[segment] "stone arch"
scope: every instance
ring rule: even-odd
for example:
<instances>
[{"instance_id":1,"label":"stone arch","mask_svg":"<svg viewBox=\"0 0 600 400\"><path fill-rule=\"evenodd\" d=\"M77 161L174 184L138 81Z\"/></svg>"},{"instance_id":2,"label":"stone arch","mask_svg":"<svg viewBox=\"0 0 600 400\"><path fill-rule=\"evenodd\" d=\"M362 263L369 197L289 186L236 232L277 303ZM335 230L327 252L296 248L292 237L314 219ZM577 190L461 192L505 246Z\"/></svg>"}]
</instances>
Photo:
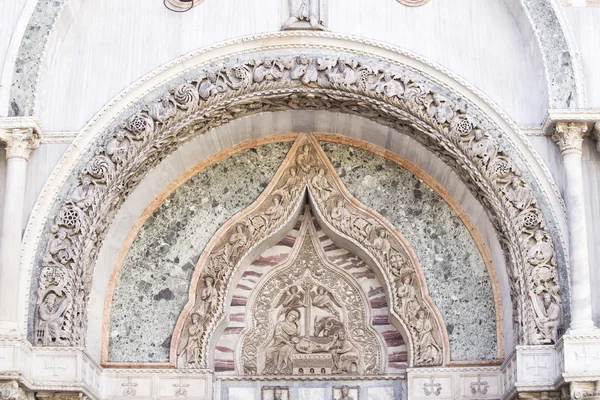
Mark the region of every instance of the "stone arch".
<instances>
[{"instance_id":1,"label":"stone arch","mask_svg":"<svg viewBox=\"0 0 600 400\"><path fill-rule=\"evenodd\" d=\"M28 0L17 24L17 30L13 36L2 71L1 84L4 89L0 91L0 115L17 116L36 115L35 105L41 66L44 61L50 41L59 34L59 26L66 32L76 17L81 3L77 0L64 0L49 2L38 0ZM582 108L586 104L581 61L573 35L568 26L558 1L542 2L531 0L518 1L504 0L507 6L524 32L532 32L545 67L549 108Z\"/></svg>"},{"instance_id":2,"label":"stone arch","mask_svg":"<svg viewBox=\"0 0 600 400\"><path fill-rule=\"evenodd\" d=\"M437 366L449 360L448 336L440 313L428 293L425 280L416 256L400 232L380 215L364 206L349 193L337 176L335 170L314 138L302 135L294 144L270 184L254 203L228 221L216 232L199 259L190 284L189 299L178 319L171 343L170 360L180 366L203 368L208 366L208 349L213 331L225 315L224 298L231 285L230 281L244 258L253 259L261 243L268 241L286 226L295 221L304 204L303 197L308 196L310 205L318 221L363 259L370 261L386 283L389 303L392 307L392 315L402 326L407 336L411 364L417 366ZM205 326L196 333L199 351L195 360L186 357L182 364L179 360L181 353L181 338L193 326ZM406 298L415 306L413 310L407 310ZM435 341L425 349L418 343ZM405 278L410 278L410 283L405 283ZM193 316L200 316L195 322Z\"/></svg>"},{"instance_id":3,"label":"stone arch","mask_svg":"<svg viewBox=\"0 0 600 400\"><path fill-rule=\"evenodd\" d=\"M514 313L520 342L534 344L554 341L555 332L545 331L539 324L539 311L531 294L537 290L553 292L555 302L559 302L557 259L541 207L544 203L535 192L537 185L527 170L527 165L496 126L475 106L449 89L409 68L372 58L365 54L329 54L326 49L296 57L288 52L244 55L200 71L174 86L170 92L161 94L108 128L87 154L88 161L82 162L54 206L57 213L47 223L47 235L38 248L43 271L57 269L64 272L51 275L53 281L44 273L40 274L39 288L43 291L50 287L65 288L61 296L73 296L64 332L65 344L80 345L85 342L86 308L94 261L110 221L118 207L147 171L187 139L234 119L259 112L292 109L323 109L360 115L403 132L415 138L437 154L458 172L488 210L506 251L511 278ZM268 71L269 79L259 79L255 72ZM69 249L58 257L52 246ZM539 240L533 238L536 230L542 234ZM536 256L535 265L528 261Z\"/></svg>"}]
</instances>

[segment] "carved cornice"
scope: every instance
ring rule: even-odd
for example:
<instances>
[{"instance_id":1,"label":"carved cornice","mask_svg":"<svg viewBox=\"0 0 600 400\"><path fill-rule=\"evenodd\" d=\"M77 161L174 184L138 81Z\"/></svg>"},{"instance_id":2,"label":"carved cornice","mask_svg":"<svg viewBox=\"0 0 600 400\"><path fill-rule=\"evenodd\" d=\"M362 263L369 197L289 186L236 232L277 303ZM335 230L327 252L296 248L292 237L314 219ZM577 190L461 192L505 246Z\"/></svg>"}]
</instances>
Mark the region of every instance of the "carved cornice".
<instances>
[{"instance_id":1,"label":"carved cornice","mask_svg":"<svg viewBox=\"0 0 600 400\"><path fill-rule=\"evenodd\" d=\"M559 146L562 155L574 152L581 153L582 149L583 137L588 128L586 122L556 122L555 132L552 136L552 140Z\"/></svg>"},{"instance_id":2,"label":"carved cornice","mask_svg":"<svg viewBox=\"0 0 600 400\"><path fill-rule=\"evenodd\" d=\"M31 152L39 147L42 136L41 129L38 121L32 117L12 117L8 118L0 118L0 142L6 144L6 159L17 158L28 159Z\"/></svg>"},{"instance_id":3,"label":"carved cornice","mask_svg":"<svg viewBox=\"0 0 600 400\"><path fill-rule=\"evenodd\" d=\"M437 154L461 176L473 193L489 212L506 253L513 301L513 312L520 342L530 344L549 343L555 341L557 320L546 318L541 298L547 292L551 297L551 303L561 308L554 245L534 192L511 152L505 152L498 133L488 131L479 121L485 119L476 108L471 111L465 100L435 90L415 72L387 65L367 57L328 55L324 49L320 54L230 60L213 67L144 105L121 124L106 131L98 141L91 159L78 170L77 181L61 198L45 241L41 241L42 263L36 313L36 326L43 327L39 309L51 292L55 294L58 301L46 306L51 314L63 315L58 336L37 328L42 337L33 338L37 344L58 345L83 345L87 322L86 311L94 262L110 222L121 204L147 171L156 165L183 142L231 120L256 113L294 109L319 109L360 115L413 137Z\"/></svg>"}]
</instances>

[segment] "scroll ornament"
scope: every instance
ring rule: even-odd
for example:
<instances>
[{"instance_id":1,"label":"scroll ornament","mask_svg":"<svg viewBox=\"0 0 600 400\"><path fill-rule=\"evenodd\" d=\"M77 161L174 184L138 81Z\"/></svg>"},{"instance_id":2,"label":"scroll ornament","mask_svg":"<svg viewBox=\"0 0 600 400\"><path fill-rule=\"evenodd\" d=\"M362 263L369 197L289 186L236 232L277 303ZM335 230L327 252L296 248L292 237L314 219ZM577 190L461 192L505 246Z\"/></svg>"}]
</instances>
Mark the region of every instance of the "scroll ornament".
<instances>
[{"instance_id":1,"label":"scroll ornament","mask_svg":"<svg viewBox=\"0 0 600 400\"><path fill-rule=\"evenodd\" d=\"M42 249L35 318L34 344L40 345L84 346L87 326L86 312L94 263L110 222L124 200L149 171L182 143L215 127L240 117L263 112L297 109L320 109L359 115L413 136L454 168L489 212L507 254L517 336L525 344L555 343L561 307L554 247L539 206L530 187L511 159L495 139L472 118L463 100L453 99L431 89L411 72L387 66L370 59L348 56L302 54L296 57L270 57L234 62L210 69L141 107L118 126L101 137L85 165L79 170L76 181L59 201ZM281 200L273 200L273 213L281 207ZM251 236L250 227L244 226L242 231Z\"/></svg>"}]
</instances>

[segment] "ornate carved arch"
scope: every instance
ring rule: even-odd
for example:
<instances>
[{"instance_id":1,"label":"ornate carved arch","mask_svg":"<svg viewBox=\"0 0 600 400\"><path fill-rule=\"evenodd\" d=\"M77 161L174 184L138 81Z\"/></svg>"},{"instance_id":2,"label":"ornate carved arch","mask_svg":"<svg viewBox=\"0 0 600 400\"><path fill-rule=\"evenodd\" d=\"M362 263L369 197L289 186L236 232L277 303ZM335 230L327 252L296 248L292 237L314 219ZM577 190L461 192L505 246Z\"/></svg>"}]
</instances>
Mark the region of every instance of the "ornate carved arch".
<instances>
[{"instance_id":1,"label":"ornate carved arch","mask_svg":"<svg viewBox=\"0 0 600 400\"><path fill-rule=\"evenodd\" d=\"M412 70L362 56L323 52L293 56L272 54L250 55L204 69L196 78L189 78L155 100L150 101L106 131L93 148L55 205L56 212L47 225L47 235L39 250L40 268L34 339L35 344L80 346L84 344L87 321L86 311L94 263L106 231L119 206L148 171L182 143L193 137L234 119L260 112L296 109L321 109L359 115L412 136L438 155L459 174L488 211L507 256L514 316L520 342L530 344L549 343L556 340L556 321L548 321L540 297L549 292L556 305L561 303L554 246L538 201L521 160L481 111L450 93L447 89ZM61 316L62 324L57 332L48 332L39 313L41 306ZM46 301L51 292L59 301L51 306Z\"/></svg>"},{"instance_id":2,"label":"ornate carved arch","mask_svg":"<svg viewBox=\"0 0 600 400\"><path fill-rule=\"evenodd\" d=\"M207 368L207 351L211 336L216 326L226 314L224 299L232 277L243 259L262 242L271 237L294 217L306 194L318 220L323 222L338 235L352 244L374 264L386 281L393 316L402 324L407 335L411 364L417 366L440 366L449 353L447 334L440 314L428 294L425 279L419 267L416 256L400 233L380 215L364 206L346 190L327 157L314 138L309 135L301 135L294 144L270 184L254 203L223 225L215 234L200 257L190 284L189 299L177 322L171 344L170 361L177 360L177 366L191 368ZM190 340L198 344L195 359L190 359ZM187 339L181 344L182 333Z\"/></svg>"}]
</instances>

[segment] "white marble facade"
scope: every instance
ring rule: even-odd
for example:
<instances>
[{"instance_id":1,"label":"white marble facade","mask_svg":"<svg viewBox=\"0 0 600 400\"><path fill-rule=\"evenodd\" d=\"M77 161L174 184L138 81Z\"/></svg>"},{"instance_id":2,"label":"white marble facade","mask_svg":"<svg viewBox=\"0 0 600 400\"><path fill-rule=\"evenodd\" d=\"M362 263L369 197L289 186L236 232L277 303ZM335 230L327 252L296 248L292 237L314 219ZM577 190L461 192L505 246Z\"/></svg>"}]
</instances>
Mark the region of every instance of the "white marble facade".
<instances>
[{"instance_id":1,"label":"white marble facade","mask_svg":"<svg viewBox=\"0 0 600 400\"><path fill-rule=\"evenodd\" d=\"M0 0L0 399L212 399L359 400L410 399L600 399L600 283L600 123L600 2L593 0L381 0L376 4L362 0L202 0L182 14L167 10L161 0ZM302 133L313 133L331 167L325 182L339 182L367 215L382 217L389 232L400 235L419 275L403 284L382 273L391 260L369 255L390 252L385 234L369 231L363 242L346 240L316 215L315 231L330 262L350 277L363 301L366 328L379 343L381 374L345 370L331 376L252 375L243 370L241 344L250 330L248 309L275 267L292 258L302 219L296 210L241 257L228 287L215 286L224 299L223 322L209 319L211 288L201 276L209 250L233 260L239 236L218 237L240 213L249 212L280 178L290 150ZM305 333L305 351L323 362L326 345L343 353L344 341ZM198 364L177 363L181 351L173 343L198 340ZM393 313L396 299L405 313L415 301L428 310L420 321L415 307L413 321ZM328 193L334 189L319 186L316 168L304 184ZM344 320L340 304L316 312ZM200 323L178 322L193 304ZM188 4L182 0L165 0L181 11ZM326 193L320 203L314 199L313 212L331 200ZM265 351L279 341L274 333L263 345ZM99 195L111 202L93 202ZM117 175L120 185L108 186Z\"/></svg>"}]
</instances>

